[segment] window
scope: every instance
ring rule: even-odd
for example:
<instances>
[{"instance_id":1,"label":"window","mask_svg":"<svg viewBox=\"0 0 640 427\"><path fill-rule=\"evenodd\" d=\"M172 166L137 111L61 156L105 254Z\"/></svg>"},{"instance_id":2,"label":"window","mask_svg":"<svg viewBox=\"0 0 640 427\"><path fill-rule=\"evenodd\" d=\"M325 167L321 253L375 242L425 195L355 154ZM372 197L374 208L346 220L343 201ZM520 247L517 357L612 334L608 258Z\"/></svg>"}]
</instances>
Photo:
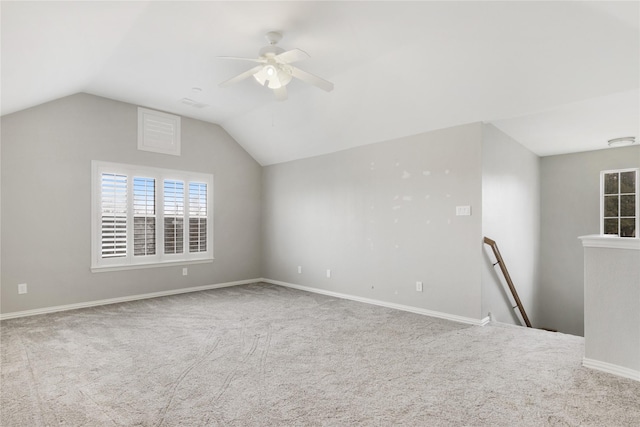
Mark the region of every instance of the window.
<instances>
[{"instance_id":1,"label":"window","mask_svg":"<svg viewBox=\"0 0 640 427\"><path fill-rule=\"evenodd\" d=\"M126 237L127 219L127 176L113 173L102 173L101 178L101 256L104 258L127 257Z\"/></svg>"},{"instance_id":2,"label":"window","mask_svg":"<svg viewBox=\"0 0 640 427\"><path fill-rule=\"evenodd\" d=\"M617 170L601 171L601 234L617 235L621 237L637 237L637 233L639 222L638 197L638 169L623 169Z\"/></svg>"},{"instance_id":3,"label":"window","mask_svg":"<svg viewBox=\"0 0 640 427\"><path fill-rule=\"evenodd\" d=\"M203 262L213 260L212 242L211 238L213 234L212 201L213 175L95 161L92 164L93 197L92 214L92 271L150 266L169 263Z\"/></svg>"},{"instance_id":4,"label":"window","mask_svg":"<svg viewBox=\"0 0 640 427\"><path fill-rule=\"evenodd\" d=\"M206 251L207 243L207 185L202 183L193 182L189 184L189 252L199 252Z\"/></svg>"},{"instance_id":5,"label":"window","mask_svg":"<svg viewBox=\"0 0 640 427\"><path fill-rule=\"evenodd\" d=\"M170 180L164 180L164 251L168 254L173 254L182 253L184 248L184 184L182 181Z\"/></svg>"},{"instance_id":6,"label":"window","mask_svg":"<svg viewBox=\"0 0 640 427\"><path fill-rule=\"evenodd\" d=\"M155 255L156 251L155 240L156 227L155 226L155 178L134 177L133 192L134 199L133 204L134 244L134 256L151 255Z\"/></svg>"}]
</instances>

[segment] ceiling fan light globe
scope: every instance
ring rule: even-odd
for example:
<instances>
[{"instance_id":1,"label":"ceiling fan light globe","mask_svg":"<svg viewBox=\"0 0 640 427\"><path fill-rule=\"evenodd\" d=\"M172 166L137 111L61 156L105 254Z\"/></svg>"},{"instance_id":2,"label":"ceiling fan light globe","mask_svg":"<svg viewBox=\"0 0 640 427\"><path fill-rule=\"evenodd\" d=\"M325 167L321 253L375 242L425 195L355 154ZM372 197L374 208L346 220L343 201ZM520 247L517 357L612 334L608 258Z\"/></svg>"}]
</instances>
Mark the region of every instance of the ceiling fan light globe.
<instances>
[{"instance_id":1,"label":"ceiling fan light globe","mask_svg":"<svg viewBox=\"0 0 640 427\"><path fill-rule=\"evenodd\" d=\"M269 79L269 77L266 71L266 66L259 71L253 75L253 76L258 83L262 86L266 84Z\"/></svg>"},{"instance_id":2,"label":"ceiling fan light globe","mask_svg":"<svg viewBox=\"0 0 640 427\"><path fill-rule=\"evenodd\" d=\"M259 84L263 86L266 86L271 89L278 89L288 84L292 79L292 75L285 70L280 66L268 64L263 67L260 71L254 74L254 77Z\"/></svg>"},{"instance_id":3,"label":"ceiling fan light globe","mask_svg":"<svg viewBox=\"0 0 640 427\"><path fill-rule=\"evenodd\" d=\"M285 86L290 83L292 79L292 75L286 71L282 69L278 69L278 81L279 79L281 86Z\"/></svg>"}]
</instances>

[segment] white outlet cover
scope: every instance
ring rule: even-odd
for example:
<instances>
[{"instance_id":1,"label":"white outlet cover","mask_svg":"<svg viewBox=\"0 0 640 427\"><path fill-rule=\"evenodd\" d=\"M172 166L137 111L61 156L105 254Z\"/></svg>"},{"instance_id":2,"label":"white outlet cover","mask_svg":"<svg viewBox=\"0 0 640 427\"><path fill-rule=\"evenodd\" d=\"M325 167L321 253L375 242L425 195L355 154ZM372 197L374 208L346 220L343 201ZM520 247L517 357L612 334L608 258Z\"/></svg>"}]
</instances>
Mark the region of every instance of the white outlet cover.
<instances>
[{"instance_id":1,"label":"white outlet cover","mask_svg":"<svg viewBox=\"0 0 640 427\"><path fill-rule=\"evenodd\" d=\"M331 277L331 271L332 270L328 269L326 271L326 277L329 278Z\"/></svg>"},{"instance_id":2,"label":"white outlet cover","mask_svg":"<svg viewBox=\"0 0 640 427\"><path fill-rule=\"evenodd\" d=\"M421 281L417 281L416 284L416 291L421 292L423 291L423 283Z\"/></svg>"},{"instance_id":3,"label":"white outlet cover","mask_svg":"<svg viewBox=\"0 0 640 427\"><path fill-rule=\"evenodd\" d=\"M21 284L18 284L18 294L26 294L27 292L27 284L25 283Z\"/></svg>"}]
</instances>

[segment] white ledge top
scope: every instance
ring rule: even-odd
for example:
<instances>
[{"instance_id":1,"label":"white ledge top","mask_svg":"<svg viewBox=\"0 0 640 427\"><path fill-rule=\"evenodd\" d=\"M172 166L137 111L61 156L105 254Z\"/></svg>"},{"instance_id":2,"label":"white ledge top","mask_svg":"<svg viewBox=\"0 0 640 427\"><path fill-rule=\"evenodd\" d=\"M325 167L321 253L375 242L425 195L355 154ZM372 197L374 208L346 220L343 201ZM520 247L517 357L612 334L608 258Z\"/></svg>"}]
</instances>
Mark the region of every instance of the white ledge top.
<instances>
[{"instance_id":1,"label":"white ledge top","mask_svg":"<svg viewBox=\"0 0 640 427\"><path fill-rule=\"evenodd\" d=\"M625 249L640 250L640 238L619 237L614 235L587 235L578 237L582 240L583 247L597 247L619 249Z\"/></svg>"}]
</instances>

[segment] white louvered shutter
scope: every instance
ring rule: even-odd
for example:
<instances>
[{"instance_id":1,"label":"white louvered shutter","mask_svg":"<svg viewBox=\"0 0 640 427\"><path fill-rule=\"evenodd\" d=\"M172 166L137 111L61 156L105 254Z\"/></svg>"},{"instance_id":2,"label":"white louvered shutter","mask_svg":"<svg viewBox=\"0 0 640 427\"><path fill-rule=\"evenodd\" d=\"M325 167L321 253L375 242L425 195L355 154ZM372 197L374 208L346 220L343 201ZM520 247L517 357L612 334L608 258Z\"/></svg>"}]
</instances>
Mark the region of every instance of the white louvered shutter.
<instances>
[{"instance_id":1,"label":"white louvered shutter","mask_svg":"<svg viewBox=\"0 0 640 427\"><path fill-rule=\"evenodd\" d=\"M134 256L139 256L154 255L156 252L156 228L155 205L155 179L151 178L138 177L134 177L133 198L134 243Z\"/></svg>"},{"instance_id":2,"label":"white louvered shutter","mask_svg":"<svg viewBox=\"0 0 640 427\"><path fill-rule=\"evenodd\" d=\"M189 182L189 252L206 252L207 248L207 184L203 183Z\"/></svg>"},{"instance_id":3,"label":"white louvered shutter","mask_svg":"<svg viewBox=\"0 0 640 427\"><path fill-rule=\"evenodd\" d=\"M184 252L184 218L185 214L184 203L184 182L176 180L164 180L164 254L179 254Z\"/></svg>"},{"instance_id":4,"label":"white louvered shutter","mask_svg":"<svg viewBox=\"0 0 640 427\"><path fill-rule=\"evenodd\" d=\"M101 257L104 258L127 257L127 176L113 173L101 173Z\"/></svg>"}]
</instances>

